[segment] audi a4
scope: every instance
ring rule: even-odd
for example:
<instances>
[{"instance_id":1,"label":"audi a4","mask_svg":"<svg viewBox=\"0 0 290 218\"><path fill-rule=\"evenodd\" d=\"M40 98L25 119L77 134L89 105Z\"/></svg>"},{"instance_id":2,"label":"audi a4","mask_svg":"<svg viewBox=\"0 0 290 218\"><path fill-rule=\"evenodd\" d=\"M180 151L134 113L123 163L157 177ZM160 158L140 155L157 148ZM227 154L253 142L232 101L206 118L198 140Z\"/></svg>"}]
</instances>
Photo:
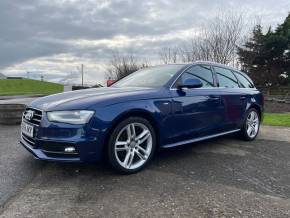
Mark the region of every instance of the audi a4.
<instances>
[{"instance_id":1,"label":"audi a4","mask_svg":"<svg viewBox=\"0 0 290 218\"><path fill-rule=\"evenodd\" d=\"M26 109L23 115L21 127L21 144L38 159L50 161L77 162L85 162L105 160L118 172L127 174L137 172L146 166L158 149L178 146L237 132L244 139L250 141L256 138L263 115L263 96L255 87L251 79L245 74L233 68L211 62L195 62L190 64L176 64L151 67L139 70L127 76L108 87L66 92L36 99Z\"/></svg>"}]
</instances>

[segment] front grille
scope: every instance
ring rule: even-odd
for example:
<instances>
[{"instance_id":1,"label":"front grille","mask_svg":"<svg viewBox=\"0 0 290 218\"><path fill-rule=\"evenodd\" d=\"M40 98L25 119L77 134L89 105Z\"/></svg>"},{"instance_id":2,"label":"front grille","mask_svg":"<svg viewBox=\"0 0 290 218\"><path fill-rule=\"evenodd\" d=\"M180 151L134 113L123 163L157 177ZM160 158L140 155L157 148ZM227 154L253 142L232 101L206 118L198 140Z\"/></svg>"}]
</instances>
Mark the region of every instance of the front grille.
<instances>
[{"instance_id":1,"label":"front grille","mask_svg":"<svg viewBox=\"0 0 290 218\"><path fill-rule=\"evenodd\" d=\"M28 106L24 112L22 118L24 122L31 124L35 126L34 129L34 136L32 137L30 137L24 134L22 134L22 139L28 144L34 148L35 147L36 139L35 140L38 130L38 126L40 125L42 118L42 112L43 111L32 108L30 108Z\"/></svg>"},{"instance_id":2,"label":"front grille","mask_svg":"<svg viewBox=\"0 0 290 218\"><path fill-rule=\"evenodd\" d=\"M23 134L22 135L22 139L27 143L33 147L35 146L35 139L32 138Z\"/></svg>"},{"instance_id":3,"label":"front grille","mask_svg":"<svg viewBox=\"0 0 290 218\"><path fill-rule=\"evenodd\" d=\"M37 126L39 126L41 122L42 116L42 111L32 108L26 108L25 112L23 114L23 120L24 120L29 123L33 124ZM28 116L29 115L31 116Z\"/></svg>"}]
</instances>

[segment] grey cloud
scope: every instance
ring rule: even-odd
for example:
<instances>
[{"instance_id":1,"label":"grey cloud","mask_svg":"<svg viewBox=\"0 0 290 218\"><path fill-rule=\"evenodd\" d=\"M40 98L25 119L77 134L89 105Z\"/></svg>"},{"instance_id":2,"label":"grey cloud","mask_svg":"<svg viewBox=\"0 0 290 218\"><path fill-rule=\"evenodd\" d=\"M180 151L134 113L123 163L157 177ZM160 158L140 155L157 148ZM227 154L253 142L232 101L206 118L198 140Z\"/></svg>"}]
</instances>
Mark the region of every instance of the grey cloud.
<instances>
[{"instance_id":1,"label":"grey cloud","mask_svg":"<svg viewBox=\"0 0 290 218\"><path fill-rule=\"evenodd\" d=\"M238 0L221 0L217 1L207 0L145 0L102 0L86 0L88 1L77 0L73 1L69 0L0 0L0 69L29 60L40 57L47 57L58 54L66 53L82 58L105 62L110 56L111 48L105 45L92 46L86 47L76 46L66 43L70 40L87 39L92 40L111 39L119 35L130 37L144 36L149 37L158 37L164 34L173 34L180 30L185 30L194 27L199 27L211 19L220 11L225 10L225 8L233 9L237 11L243 10L258 16L268 25L274 25L281 21L287 14L290 9L290 4L289 0L282 0L278 1L270 0L256 0L258 1L246 0L242 1ZM133 51L144 57L151 57L155 55L159 48L164 46L182 43L182 40L171 40L145 42L140 45L130 45L124 48L124 51Z\"/></svg>"}]
</instances>

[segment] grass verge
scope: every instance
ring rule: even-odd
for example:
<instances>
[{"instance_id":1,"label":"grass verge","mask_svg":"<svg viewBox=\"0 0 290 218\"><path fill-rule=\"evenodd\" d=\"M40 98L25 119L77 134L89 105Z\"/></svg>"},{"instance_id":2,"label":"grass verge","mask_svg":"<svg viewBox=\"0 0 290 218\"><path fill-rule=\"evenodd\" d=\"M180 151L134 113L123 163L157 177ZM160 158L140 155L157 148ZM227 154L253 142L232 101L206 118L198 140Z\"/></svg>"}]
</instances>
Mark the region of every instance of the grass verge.
<instances>
[{"instance_id":1,"label":"grass verge","mask_svg":"<svg viewBox=\"0 0 290 218\"><path fill-rule=\"evenodd\" d=\"M7 79L3 80L0 80L0 96L27 95L43 94L44 95L58 93L63 91L63 85L54 83L41 81L25 79Z\"/></svg>"},{"instance_id":2,"label":"grass verge","mask_svg":"<svg viewBox=\"0 0 290 218\"><path fill-rule=\"evenodd\" d=\"M290 113L264 113L264 119L263 124L267 125L278 126L283 126L290 127Z\"/></svg>"}]
</instances>

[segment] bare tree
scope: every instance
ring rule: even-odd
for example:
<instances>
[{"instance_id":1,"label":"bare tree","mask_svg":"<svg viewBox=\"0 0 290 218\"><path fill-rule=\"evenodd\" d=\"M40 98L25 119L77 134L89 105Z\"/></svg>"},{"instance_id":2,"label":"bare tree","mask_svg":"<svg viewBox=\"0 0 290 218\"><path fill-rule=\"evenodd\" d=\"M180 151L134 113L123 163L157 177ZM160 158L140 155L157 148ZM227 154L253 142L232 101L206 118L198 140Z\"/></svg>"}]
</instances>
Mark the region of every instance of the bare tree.
<instances>
[{"instance_id":1,"label":"bare tree","mask_svg":"<svg viewBox=\"0 0 290 218\"><path fill-rule=\"evenodd\" d=\"M236 49L238 45L243 37L244 23L242 14L238 15L230 14L220 14L211 22L199 32L199 34L194 36L191 41L182 46L177 49L175 47L174 51L178 51L175 57L175 61L177 59L182 62L191 62L197 60L201 60L212 61L224 64L230 64L235 65L237 60L237 53ZM159 55L161 60L164 63L169 60L173 61L172 60L172 49L169 48L161 50L163 55Z\"/></svg>"},{"instance_id":2,"label":"bare tree","mask_svg":"<svg viewBox=\"0 0 290 218\"><path fill-rule=\"evenodd\" d=\"M222 15L214 20L204 32L205 39L204 40L205 45L209 51L209 56L210 60L220 63L224 64L228 64L234 62L236 58L236 51L237 45L240 39L241 39L241 35L243 27L243 19L242 15L235 16L237 15L229 14L231 15Z\"/></svg>"},{"instance_id":3,"label":"bare tree","mask_svg":"<svg viewBox=\"0 0 290 218\"><path fill-rule=\"evenodd\" d=\"M159 52L159 56L160 60L163 64L176 63L178 60L178 49L177 47L171 48L169 47L166 47L162 48Z\"/></svg>"},{"instance_id":4,"label":"bare tree","mask_svg":"<svg viewBox=\"0 0 290 218\"><path fill-rule=\"evenodd\" d=\"M111 79L118 80L142 68L148 67L150 65L148 61L145 61L141 62L137 57L132 54L125 55L121 55L119 51L114 51L111 59L107 68L107 77Z\"/></svg>"},{"instance_id":5,"label":"bare tree","mask_svg":"<svg viewBox=\"0 0 290 218\"><path fill-rule=\"evenodd\" d=\"M183 44L183 46L179 48L178 52L180 61L184 63L191 62L193 61L193 53L190 48L192 47L190 46L189 46L185 44L184 46Z\"/></svg>"}]
</instances>

